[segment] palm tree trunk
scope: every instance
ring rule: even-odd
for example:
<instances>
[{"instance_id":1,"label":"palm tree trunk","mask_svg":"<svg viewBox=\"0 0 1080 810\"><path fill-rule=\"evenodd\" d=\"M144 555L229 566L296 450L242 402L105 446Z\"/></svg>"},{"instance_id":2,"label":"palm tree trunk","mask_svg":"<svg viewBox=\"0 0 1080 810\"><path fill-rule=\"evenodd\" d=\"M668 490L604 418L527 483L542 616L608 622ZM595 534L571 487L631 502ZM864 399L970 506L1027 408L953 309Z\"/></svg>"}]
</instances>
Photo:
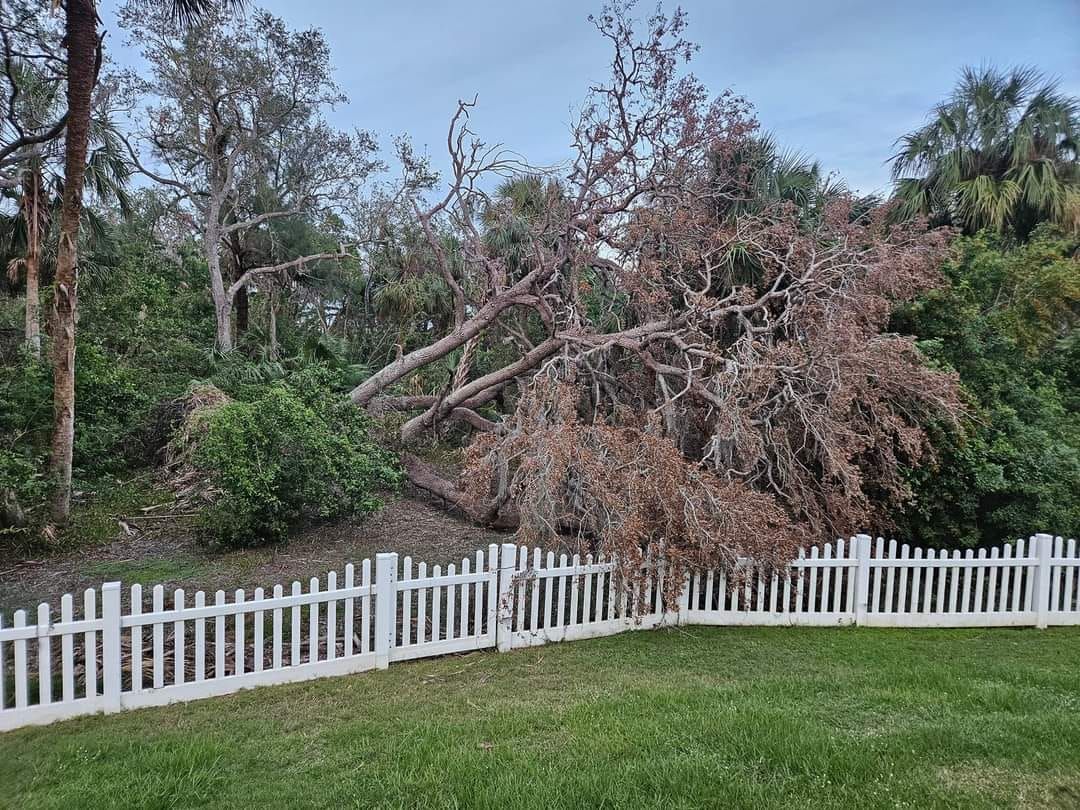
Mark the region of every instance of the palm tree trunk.
<instances>
[{"instance_id":1,"label":"palm tree trunk","mask_svg":"<svg viewBox=\"0 0 1080 810\"><path fill-rule=\"evenodd\" d=\"M51 515L54 525L65 525L70 513L72 461L75 407L75 345L77 316L78 260L77 250L87 156L92 91L96 80L97 18L93 0L66 0L67 92L68 116L65 140L65 173L53 304L55 329L53 341L54 393L54 427L50 463L54 488L51 505Z\"/></svg>"},{"instance_id":2,"label":"palm tree trunk","mask_svg":"<svg viewBox=\"0 0 1080 810\"><path fill-rule=\"evenodd\" d=\"M25 263L25 282L26 286L25 297L25 341L34 359L40 359L41 355L39 273L39 259L36 251L28 251Z\"/></svg>"},{"instance_id":3,"label":"palm tree trunk","mask_svg":"<svg viewBox=\"0 0 1080 810\"><path fill-rule=\"evenodd\" d=\"M28 188L25 195L24 212L27 230L27 250L25 260L26 297L25 302L25 341L32 355L39 360L41 355L39 272L40 231L41 219L41 175L40 168L36 163L27 173Z\"/></svg>"}]
</instances>

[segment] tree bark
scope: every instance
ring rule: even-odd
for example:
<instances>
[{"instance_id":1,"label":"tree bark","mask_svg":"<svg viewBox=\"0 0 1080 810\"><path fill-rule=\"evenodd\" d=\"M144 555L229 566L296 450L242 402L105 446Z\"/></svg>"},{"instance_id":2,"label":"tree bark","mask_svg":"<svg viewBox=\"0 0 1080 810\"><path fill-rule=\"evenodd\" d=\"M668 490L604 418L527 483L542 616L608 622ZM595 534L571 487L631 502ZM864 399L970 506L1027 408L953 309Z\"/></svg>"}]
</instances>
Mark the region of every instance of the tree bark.
<instances>
[{"instance_id":1,"label":"tree bark","mask_svg":"<svg viewBox=\"0 0 1080 810\"><path fill-rule=\"evenodd\" d=\"M220 237L218 228L212 225L206 228L203 241L204 258L206 260L211 280L211 296L214 304L216 325L216 343L218 351L225 353L231 351L233 347L231 322L232 308L232 297L227 293L222 275L220 256ZM212 215L215 219L217 214Z\"/></svg>"},{"instance_id":2,"label":"tree bark","mask_svg":"<svg viewBox=\"0 0 1080 810\"><path fill-rule=\"evenodd\" d=\"M520 522L516 509L511 505L501 506L496 502L486 503L480 502L468 496L454 484L443 477L431 466L407 453L402 460L404 470L411 483L417 487L438 496L462 511L474 522L494 529L513 530L517 528Z\"/></svg>"},{"instance_id":3,"label":"tree bark","mask_svg":"<svg viewBox=\"0 0 1080 810\"><path fill-rule=\"evenodd\" d=\"M479 308L474 315L466 320L443 338L402 356L385 366L351 391L350 396L355 405L364 407L385 388L416 370L445 356L474 337L480 334L506 310L534 299L529 293L539 274L536 270L524 277L512 287L500 293Z\"/></svg>"},{"instance_id":4,"label":"tree bark","mask_svg":"<svg viewBox=\"0 0 1080 810\"><path fill-rule=\"evenodd\" d=\"M70 514L72 461L75 408L75 352L78 280L78 241L86 167L92 93L96 78L97 50L96 13L93 0L66 0L67 92L68 117L65 140L65 172L53 307L55 328L53 340L54 394L54 427L50 460L50 471L54 488L51 500L51 517L54 525L65 525Z\"/></svg>"},{"instance_id":5,"label":"tree bark","mask_svg":"<svg viewBox=\"0 0 1080 810\"><path fill-rule=\"evenodd\" d=\"M27 250L25 260L25 277L26 287L25 310L25 341L32 355L39 360L41 356L40 307L39 278L41 229L41 213L42 195L40 167L35 163L27 173L27 187L24 192L24 214L27 231Z\"/></svg>"}]
</instances>

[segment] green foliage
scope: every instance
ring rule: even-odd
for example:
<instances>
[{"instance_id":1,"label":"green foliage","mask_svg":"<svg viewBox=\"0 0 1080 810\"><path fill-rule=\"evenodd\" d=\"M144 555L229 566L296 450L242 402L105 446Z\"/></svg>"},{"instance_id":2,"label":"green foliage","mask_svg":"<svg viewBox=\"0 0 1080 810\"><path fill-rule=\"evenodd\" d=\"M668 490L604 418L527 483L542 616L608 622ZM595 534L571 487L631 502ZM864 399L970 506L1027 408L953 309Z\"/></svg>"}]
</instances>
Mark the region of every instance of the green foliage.
<instances>
[{"instance_id":1,"label":"green foliage","mask_svg":"<svg viewBox=\"0 0 1080 810\"><path fill-rule=\"evenodd\" d=\"M32 522L36 512L47 496L47 486L43 472L51 419L51 380L48 367L26 354L20 354L16 363L5 368L0 377L0 497L12 497L26 519ZM22 536L29 534L29 526L16 526L2 529L4 521L0 521L0 532Z\"/></svg>"},{"instance_id":2,"label":"green foliage","mask_svg":"<svg viewBox=\"0 0 1080 810\"><path fill-rule=\"evenodd\" d=\"M1058 84L1031 68L1018 68L1005 73L989 67L978 70L966 68L950 98L936 106L927 125L898 139L899 153L892 159L898 217L927 216L933 221L961 226L970 234L983 227L1026 237L1038 222L1050 221L1076 230L1080 222L1080 168L1077 145L1080 138L1080 100L1061 92Z\"/></svg>"},{"instance_id":3,"label":"green foliage","mask_svg":"<svg viewBox=\"0 0 1080 810\"><path fill-rule=\"evenodd\" d=\"M253 399L233 401L209 413L206 433L195 455L195 464L202 469L220 493L203 514L203 528L211 541L227 546L249 546L285 540L289 528L304 518L325 518L370 512L377 508L376 488L398 484L400 477L391 456L373 443L365 417L329 384L333 374L316 366L297 374L290 381L274 383Z\"/></svg>"},{"instance_id":4,"label":"green foliage","mask_svg":"<svg viewBox=\"0 0 1080 810\"><path fill-rule=\"evenodd\" d=\"M928 545L977 545L1028 536L1038 530L1073 537L1080 531L1080 379L1080 342L1077 329L1080 313L1080 262L1075 256L1077 242L1043 226L1026 245L1006 248L999 238L984 233L959 241L957 258L944 267L950 285L928 295L896 316L896 329L919 336L923 351L934 360L957 371L968 396L971 414L960 433L940 428L934 437L940 456L938 466L911 474L917 501L899 518L903 533Z\"/></svg>"}]
</instances>

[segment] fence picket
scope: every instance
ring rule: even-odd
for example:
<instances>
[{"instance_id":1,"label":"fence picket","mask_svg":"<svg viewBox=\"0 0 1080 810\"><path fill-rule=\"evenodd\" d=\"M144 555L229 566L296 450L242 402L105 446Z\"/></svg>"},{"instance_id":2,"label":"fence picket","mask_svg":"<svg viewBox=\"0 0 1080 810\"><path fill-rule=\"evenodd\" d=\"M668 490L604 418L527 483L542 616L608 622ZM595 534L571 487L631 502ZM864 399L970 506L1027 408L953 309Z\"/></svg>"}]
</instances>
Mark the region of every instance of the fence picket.
<instances>
[{"instance_id":1,"label":"fence picket","mask_svg":"<svg viewBox=\"0 0 1080 810\"><path fill-rule=\"evenodd\" d=\"M245 663L246 643L245 636L246 612L237 612L235 616L234 635L234 675L242 675L245 671ZM241 589L236 589L234 597L236 605L243 605L245 598L245 591Z\"/></svg>"},{"instance_id":2,"label":"fence picket","mask_svg":"<svg viewBox=\"0 0 1080 810\"><path fill-rule=\"evenodd\" d=\"M354 610L355 598L351 596L344 600L343 615L343 638L344 656L350 658L353 654L353 644L355 628L354 621ZM348 563L345 567L345 577L344 586L347 591L351 591L354 586L355 571L353 563Z\"/></svg>"},{"instance_id":3,"label":"fence picket","mask_svg":"<svg viewBox=\"0 0 1080 810\"><path fill-rule=\"evenodd\" d=\"M528 560L528 548L522 545L518 549L518 555L516 584L516 609L515 613L517 630L521 631L525 629L526 616L525 611L525 599L529 565Z\"/></svg>"},{"instance_id":4,"label":"fence picket","mask_svg":"<svg viewBox=\"0 0 1080 810\"><path fill-rule=\"evenodd\" d=\"M881 582L882 572L882 565L872 563L873 571L873 578L871 602L871 611L875 613L880 611ZM875 543L875 549L873 555L874 563L880 563L884 556L884 538L878 537Z\"/></svg>"},{"instance_id":5,"label":"fence picket","mask_svg":"<svg viewBox=\"0 0 1080 810\"><path fill-rule=\"evenodd\" d=\"M1067 544L1066 557L1073 562L1066 569L1064 603L1062 607L1063 611L1071 612L1080 608L1079 600L1074 593L1074 576L1077 566L1077 548L1075 539L1069 539Z\"/></svg>"},{"instance_id":6,"label":"fence picket","mask_svg":"<svg viewBox=\"0 0 1080 810\"><path fill-rule=\"evenodd\" d=\"M290 640L290 664L295 667L301 664L301 605L298 601L291 609ZM301 595L301 585L300 581L293 581L292 586L292 596L297 597ZM224 639L222 638L222 645L221 649L223 654ZM224 596L223 592L219 592L222 598Z\"/></svg>"},{"instance_id":7,"label":"fence picket","mask_svg":"<svg viewBox=\"0 0 1080 810\"><path fill-rule=\"evenodd\" d=\"M477 580L475 585L474 602L474 625L473 634L480 637L483 633L482 627L483 623L483 604L485 580ZM485 571L484 558L484 554L482 550L476 551L475 571L478 573ZM489 574L491 570L487 569Z\"/></svg>"},{"instance_id":8,"label":"fence picket","mask_svg":"<svg viewBox=\"0 0 1080 810\"><path fill-rule=\"evenodd\" d=\"M971 576L972 568L966 565L963 570L963 581L961 593L961 600L959 606L959 612L965 613L970 611L971 581ZM974 557L971 549L967 549L964 555L964 560L970 560ZM953 556L960 556L958 552Z\"/></svg>"},{"instance_id":9,"label":"fence picket","mask_svg":"<svg viewBox=\"0 0 1080 810\"><path fill-rule=\"evenodd\" d=\"M1004 562L1001 568L1001 588L999 598L999 610L1003 612L1009 610L1011 590L1015 590L1015 586L1010 590L1010 580L1012 572L1011 553L1013 547L1009 544L1005 544L1003 551L1003 558Z\"/></svg>"},{"instance_id":10,"label":"fence picket","mask_svg":"<svg viewBox=\"0 0 1080 810\"><path fill-rule=\"evenodd\" d=\"M142 690L143 659L142 630L142 625L132 625L130 632L131 672L131 690L136 693ZM130 590L130 615L136 616L140 615L142 610L142 585L133 583ZM64 635L64 657L68 655L68 645L72 640L70 635ZM64 599L70 604L71 595L65 595ZM61 619L66 622L71 619ZM65 675L65 688L66 686L66 673Z\"/></svg>"},{"instance_id":11,"label":"fence picket","mask_svg":"<svg viewBox=\"0 0 1080 810\"><path fill-rule=\"evenodd\" d=\"M283 646L283 610L280 608L274 608L272 612L272 665L274 669L278 669L282 668ZM276 584L273 590L273 596L275 600L281 599L284 593L282 585Z\"/></svg>"},{"instance_id":12,"label":"fence picket","mask_svg":"<svg viewBox=\"0 0 1080 810\"><path fill-rule=\"evenodd\" d=\"M981 565L977 570L975 586L975 603L972 610L977 613L981 613L985 612L984 588L986 568ZM980 548L977 554L977 559L984 562L987 558L986 549Z\"/></svg>"},{"instance_id":13,"label":"fence picket","mask_svg":"<svg viewBox=\"0 0 1080 810\"><path fill-rule=\"evenodd\" d=\"M97 662L96 645L97 635L95 631L89 630L84 635L84 644L85 696L90 699L97 695ZM84 591L84 620L93 621L96 617L96 598L94 589L89 588Z\"/></svg>"},{"instance_id":14,"label":"fence picket","mask_svg":"<svg viewBox=\"0 0 1080 810\"><path fill-rule=\"evenodd\" d=\"M326 660L331 661L337 659L337 600L335 595L338 590L336 572L330 570L327 574L327 590L331 597L326 604L327 627L326 646Z\"/></svg>"},{"instance_id":15,"label":"fence picket","mask_svg":"<svg viewBox=\"0 0 1080 810\"><path fill-rule=\"evenodd\" d=\"M253 627L253 672L263 672L265 654L264 643L264 610L258 610L254 612ZM265 600L263 587L256 587L253 598L256 603L261 603Z\"/></svg>"},{"instance_id":16,"label":"fence picket","mask_svg":"<svg viewBox=\"0 0 1080 810\"><path fill-rule=\"evenodd\" d=\"M428 590L426 587L417 589L417 615L416 638L416 643L424 643L426 638L427 608L427 600ZM425 579L427 575L427 567L426 563L422 562L418 564L417 578L421 580Z\"/></svg>"},{"instance_id":17,"label":"fence picket","mask_svg":"<svg viewBox=\"0 0 1080 810\"><path fill-rule=\"evenodd\" d=\"M371 651L371 588L372 584L371 573L371 559L365 559L362 564L362 586L361 609L361 653L367 653Z\"/></svg>"},{"instance_id":18,"label":"fence picket","mask_svg":"<svg viewBox=\"0 0 1080 810\"><path fill-rule=\"evenodd\" d=\"M225 614L221 613L215 617L215 636L214 640L215 658L215 678L220 679L226 676L226 643ZM220 589L215 592L215 605L220 606L225 605L225 591ZM298 596L299 590L299 583L294 583L293 594ZM298 627L295 627L295 634L298 640L299 634ZM299 608L293 610L298 615Z\"/></svg>"},{"instance_id":19,"label":"fence picket","mask_svg":"<svg viewBox=\"0 0 1080 810\"><path fill-rule=\"evenodd\" d=\"M62 687L61 698L63 702L69 702L75 699L74 660L74 640L71 633L64 633L61 642L61 669ZM74 616L73 607L73 597L69 594L64 594L61 600L61 623L65 624L73 621ZM134 679L136 657L134 653L136 648L132 647L132 671ZM133 612L137 609L138 605L133 602L132 606ZM3 659L0 655L0 669L3 669ZM0 709L3 709L3 699L0 695ZM141 668L141 654L138 658Z\"/></svg>"},{"instance_id":20,"label":"fence picket","mask_svg":"<svg viewBox=\"0 0 1080 810\"><path fill-rule=\"evenodd\" d=\"M898 586L897 609L897 613L908 613L907 593L908 583L911 568L905 565L899 569L898 580L899 578ZM900 559L905 561L909 559L909 547L906 543L901 545L900 550Z\"/></svg>"},{"instance_id":21,"label":"fence picket","mask_svg":"<svg viewBox=\"0 0 1080 810\"><path fill-rule=\"evenodd\" d=\"M441 631L441 586L433 586L432 591L432 627L431 642L437 642L442 638ZM433 578L439 578L441 575L441 567L438 565L434 565L432 571Z\"/></svg>"},{"instance_id":22,"label":"fence picket","mask_svg":"<svg viewBox=\"0 0 1080 810\"><path fill-rule=\"evenodd\" d=\"M917 562L912 571L911 600L911 613L928 612L928 608L925 607L921 601L922 593L920 589L922 568ZM923 557L923 548L915 548L913 556L913 560L920 561Z\"/></svg>"},{"instance_id":23,"label":"fence picket","mask_svg":"<svg viewBox=\"0 0 1080 810\"><path fill-rule=\"evenodd\" d=\"M1032 565L1025 566L1025 579L1023 603L1023 609L1026 611L1032 611L1036 609L1034 602L1034 588L1036 567ZM1018 546L1021 556L1025 556L1024 551L1028 557L1036 551L1034 538L1031 538L1028 542L1026 549L1019 549L1024 541L1022 540L1018 541Z\"/></svg>"},{"instance_id":24,"label":"fence picket","mask_svg":"<svg viewBox=\"0 0 1080 810\"><path fill-rule=\"evenodd\" d=\"M28 689L29 681L27 669L27 641L23 638L19 638L14 641L14 661L13 672L16 708L25 708L28 704ZM26 614L24 610L17 610L14 614L14 628L19 629L26 626Z\"/></svg>"},{"instance_id":25,"label":"fence picket","mask_svg":"<svg viewBox=\"0 0 1080 810\"><path fill-rule=\"evenodd\" d=\"M38 637L37 661L38 667L38 700L40 705L48 705L52 702L51 638L47 633ZM50 606L46 603L41 603L38 607L36 621L38 627L48 627L50 623Z\"/></svg>"},{"instance_id":26,"label":"fence picket","mask_svg":"<svg viewBox=\"0 0 1080 810\"><path fill-rule=\"evenodd\" d=\"M542 550L537 546L533 551L533 578L531 584L530 615L530 630L535 632L538 628L539 614L540 581L539 577L542 561Z\"/></svg>"},{"instance_id":27,"label":"fence picket","mask_svg":"<svg viewBox=\"0 0 1080 810\"><path fill-rule=\"evenodd\" d=\"M469 635L468 629L469 611L469 584L462 584L460 591L459 624L458 638L463 638ZM470 562L467 557L462 559L461 573L464 575L470 574Z\"/></svg>"},{"instance_id":28,"label":"fence picket","mask_svg":"<svg viewBox=\"0 0 1080 810\"><path fill-rule=\"evenodd\" d=\"M174 621L174 682L179 685L185 682L185 659L184 624L182 620ZM184 607L185 594L183 589L175 589L174 594L174 610L182 611Z\"/></svg>"},{"instance_id":29,"label":"fence picket","mask_svg":"<svg viewBox=\"0 0 1080 810\"><path fill-rule=\"evenodd\" d=\"M568 623L570 625L579 624L578 601L579 581L578 576L575 572L570 578L570 613ZM575 570L580 567L580 557L576 552L572 557L571 565Z\"/></svg>"},{"instance_id":30,"label":"fence picket","mask_svg":"<svg viewBox=\"0 0 1080 810\"><path fill-rule=\"evenodd\" d=\"M402 592L402 632L401 637L403 645L407 646L412 643L411 629L412 619L413 590L407 589ZM413 579L412 562L412 557L407 555L403 559L403 570L402 581L409 581Z\"/></svg>"},{"instance_id":31,"label":"fence picket","mask_svg":"<svg viewBox=\"0 0 1080 810\"><path fill-rule=\"evenodd\" d=\"M158 690L164 686L164 624L157 620L153 625L153 687ZM152 597L152 606L154 614L164 612L164 586L155 584Z\"/></svg>"},{"instance_id":32,"label":"fence picket","mask_svg":"<svg viewBox=\"0 0 1080 810\"><path fill-rule=\"evenodd\" d=\"M195 622L195 648L194 677L196 682L201 682L205 680L205 659L206 655L205 632L205 619L197 618ZM196 609L205 608L205 593L200 590L195 593L194 602Z\"/></svg>"},{"instance_id":33,"label":"fence picket","mask_svg":"<svg viewBox=\"0 0 1080 810\"><path fill-rule=\"evenodd\" d=\"M313 601L308 605L309 617L309 630L308 649L309 647L308 659L309 663L316 663L319 659L319 617L320 613L319 602ZM309 593L315 595L319 593L320 587L319 579L313 576L309 581Z\"/></svg>"}]
</instances>

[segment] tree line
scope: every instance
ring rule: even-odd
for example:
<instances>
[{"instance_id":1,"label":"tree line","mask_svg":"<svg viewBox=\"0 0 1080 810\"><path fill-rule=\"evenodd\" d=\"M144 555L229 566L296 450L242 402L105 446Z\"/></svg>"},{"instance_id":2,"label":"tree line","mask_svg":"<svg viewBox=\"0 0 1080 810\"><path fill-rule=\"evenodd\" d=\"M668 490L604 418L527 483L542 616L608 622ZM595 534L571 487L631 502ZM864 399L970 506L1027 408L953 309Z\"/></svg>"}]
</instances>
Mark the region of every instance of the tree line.
<instances>
[{"instance_id":1,"label":"tree line","mask_svg":"<svg viewBox=\"0 0 1080 810\"><path fill-rule=\"evenodd\" d=\"M1033 69L967 71L922 128L898 139L890 198L859 197L807 156L783 150L760 126L746 98L707 90L686 68L696 51L682 11L638 20L628 5L611 5L589 19L611 53L610 70L582 99L563 166L541 170L470 129L475 100L460 101L447 126L448 172L439 175L403 136L384 157L370 132L332 128L325 113L343 100L325 39L248 5L128 0L116 20L147 65L140 75L109 68L91 0L67 0L55 16L29 3L5 3L2 22L8 89L0 160L9 319L23 322L0 399L5 434L0 473L12 527L54 533L69 520L73 466L83 477L160 462L167 446L187 464L186 482L209 475L220 521L245 509L263 511L226 532L280 540L301 517L372 508L366 491L406 477L481 523L517 530L534 543L571 535L607 553L663 552L680 560L726 565L745 554L778 561L797 544L872 527L946 543L977 544L1036 529L1075 534L1080 467L1076 320L1080 301L1078 103ZM194 379L225 393L193 398L226 409L204 423L189 418ZM433 445L463 448L457 476L425 458ZM302 498L282 498L318 470L331 477ZM285 471L290 446L306 448L305 464ZM325 438L326 431L350 435L355 453ZM50 348L51 386L39 358L43 342ZM40 414L45 392L54 400L51 425ZM200 447L181 454L177 431ZM284 472L268 478L262 457ZM42 317L42 280L51 314Z\"/></svg>"}]
</instances>

